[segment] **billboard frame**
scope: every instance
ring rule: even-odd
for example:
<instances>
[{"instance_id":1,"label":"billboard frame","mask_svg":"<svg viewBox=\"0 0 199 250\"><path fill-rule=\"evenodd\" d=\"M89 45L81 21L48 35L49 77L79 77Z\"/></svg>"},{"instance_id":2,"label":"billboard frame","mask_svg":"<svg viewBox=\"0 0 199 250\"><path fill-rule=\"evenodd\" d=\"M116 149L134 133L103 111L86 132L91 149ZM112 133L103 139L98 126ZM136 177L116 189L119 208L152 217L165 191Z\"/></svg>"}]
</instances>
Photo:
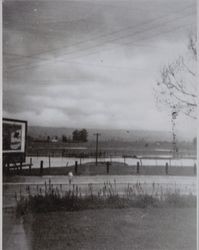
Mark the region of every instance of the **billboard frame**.
<instances>
[{"instance_id":1,"label":"billboard frame","mask_svg":"<svg viewBox=\"0 0 199 250\"><path fill-rule=\"evenodd\" d=\"M2 147L3 159L3 163L4 167L6 165L12 164L21 163L25 162L26 158L27 142L27 121L23 120L8 118L3 118L2 121L2 125L7 122L23 124L25 125L25 129L24 144L24 150L21 152L11 152L13 151L8 152L4 152L3 148Z\"/></svg>"}]
</instances>

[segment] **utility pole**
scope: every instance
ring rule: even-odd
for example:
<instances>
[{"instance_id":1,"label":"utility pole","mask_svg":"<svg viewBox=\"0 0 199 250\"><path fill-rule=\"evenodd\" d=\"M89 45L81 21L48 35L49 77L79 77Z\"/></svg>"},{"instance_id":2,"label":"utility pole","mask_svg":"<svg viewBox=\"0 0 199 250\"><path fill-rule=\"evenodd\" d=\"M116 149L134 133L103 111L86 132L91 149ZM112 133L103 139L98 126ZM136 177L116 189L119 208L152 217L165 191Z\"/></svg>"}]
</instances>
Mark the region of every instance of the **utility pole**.
<instances>
[{"instance_id":1,"label":"utility pole","mask_svg":"<svg viewBox=\"0 0 199 250\"><path fill-rule=\"evenodd\" d=\"M101 134L100 133L97 133L93 135L96 136L96 165L97 167L98 159L98 139Z\"/></svg>"},{"instance_id":2,"label":"utility pole","mask_svg":"<svg viewBox=\"0 0 199 250\"><path fill-rule=\"evenodd\" d=\"M175 107L174 105L172 113L172 117L171 121L172 123L172 127L173 143L173 157L175 158L177 155L177 149L176 134L176 125L175 121L177 117L178 113L175 108Z\"/></svg>"}]
</instances>

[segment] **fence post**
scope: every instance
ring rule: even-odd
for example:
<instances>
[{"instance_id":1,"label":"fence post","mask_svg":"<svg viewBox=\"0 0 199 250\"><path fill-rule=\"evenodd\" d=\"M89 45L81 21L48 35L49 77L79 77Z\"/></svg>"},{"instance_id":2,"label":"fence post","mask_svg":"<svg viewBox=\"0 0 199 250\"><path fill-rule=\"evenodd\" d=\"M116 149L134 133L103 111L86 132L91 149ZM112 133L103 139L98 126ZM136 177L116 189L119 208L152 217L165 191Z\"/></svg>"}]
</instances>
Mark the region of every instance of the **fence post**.
<instances>
[{"instance_id":1,"label":"fence post","mask_svg":"<svg viewBox=\"0 0 199 250\"><path fill-rule=\"evenodd\" d=\"M43 174L43 161L40 161L40 174Z\"/></svg>"},{"instance_id":2,"label":"fence post","mask_svg":"<svg viewBox=\"0 0 199 250\"><path fill-rule=\"evenodd\" d=\"M18 176L19 172L19 167L17 163L16 165L16 173Z\"/></svg>"},{"instance_id":3,"label":"fence post","mask_svg":"<svg viewBox=\"0 0 199 250\"><path fill-rule=\"evenodd\" d=\"M168 175L168 163L166 161L165 170L165 174Z\"/></svg>"},{"instance_id":4,"label":"fence post","mask_svg":"<svg viewBox=\"0 0 199 250\"><path fill-rule=\"evenodd\" d=\"M195 162L194 164L194 175L198 174L197 173L197 166Z\"/></svg>"},{"instance_id":5,"label":"fence post","mask_svg":"<svg viewBox=\"0 0 199 250\"><path fill-rule=\"evenodd\" d=\"M30 158L29 173L31 173L32 162L32 158Z\"/></svg>"},{"instance_id":6,"label":"fence post","mask_svg":"<svg viewBox=\"0 0 199 250\"><path fill-rule=\"evenodd\" d=\"M124 167L126 162L125 161L125 158L127 157L123 156L124 160Z\"/></svg>"},{"instance_id":7,"label":"fence post","mask_svg":"<svg viewBox=\"0 0 199 250\"><path fill-rule=\"evenodd\" d=\"M10 172L10 164L11 163L7 162L7 173L9 176Z\"/></svg>"},{"instance_id":8,"label":"fence post","mask_svg":"<svg viewBox=\"0 0 199 250\"><path fill-rule=\"evenodd\" d=\"M108 175L109 173L109 169L110 163L108 162L106 162L107 172Z\"/></svg>"},{"instance_id":9,"label":"fence post","mask_svg":"<svg viewBox=\"0 0 199 250\"><path fill-rule=\"evenodd\" d=\"M140 172L140 164L141 163L137 162L137 174L141 173Z\"/></svg>"},{"instance_id":10,"label":"fence post","mask_svg":"<svg viewBox=\"0 0 199 250\"><path fill-rule=\"evenodd\" d=\"M22 161L20 161L20 173L22 173Z\"/></svg>"},{"instance_id":11,"label":"fence post","mask_svg":"<svg viewBox=\"0 0 199 250\"><path fill-rule=\"evenodd\" d=\"M75 173L77 176L78 167L78 163L79 162L75 161Z\"/></svg>"},{"instance_id":12,"label":"fence post","mask_svg":"<svg viewBox=\"0 0 199 250\"><path fill-rule=\"evenodd\" d=\"M51 158L49 153L49 170L51 167Z\"/></svg>"}]
</instances>

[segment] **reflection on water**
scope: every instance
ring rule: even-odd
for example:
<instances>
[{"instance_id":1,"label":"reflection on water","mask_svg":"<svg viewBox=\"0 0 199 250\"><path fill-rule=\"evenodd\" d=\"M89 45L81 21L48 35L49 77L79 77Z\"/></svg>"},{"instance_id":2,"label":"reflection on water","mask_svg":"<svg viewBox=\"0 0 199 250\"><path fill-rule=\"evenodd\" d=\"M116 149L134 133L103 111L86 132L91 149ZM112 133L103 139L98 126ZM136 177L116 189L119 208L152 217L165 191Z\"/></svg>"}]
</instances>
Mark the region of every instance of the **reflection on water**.
<instances>
[{"instance_id":1,"label":"reflection on water","mask_svg":"<svg viewBox=\"0 0 199 250\"><path fill-rule=\"evenodd\" d=\"M30 158L32 158L33 168L37 168L41 165L40 164L41 159L44 163L44 167L49 167L49 161L51 167L64 167L71 166L75 165L76 160L78 164L82 164L91 162L95 162L95 158L82 158L62 157L51 157L50 159L47 157L26 157L26 162L30 162ZM170 160L169 158L167 159L142 159L141 161L143 166L165 166L166 162L172 167L173 166L177 166L181 167L185 166L188 167L193 167L197 160L193 159L174 159ZM137 162L141 160L133 158L112 157L108 157L110 158L99 158L99 162L108 162L106 161L115 162L119 162L127 164L131 166L136 166Z\"/></svg>"}]
</instances>

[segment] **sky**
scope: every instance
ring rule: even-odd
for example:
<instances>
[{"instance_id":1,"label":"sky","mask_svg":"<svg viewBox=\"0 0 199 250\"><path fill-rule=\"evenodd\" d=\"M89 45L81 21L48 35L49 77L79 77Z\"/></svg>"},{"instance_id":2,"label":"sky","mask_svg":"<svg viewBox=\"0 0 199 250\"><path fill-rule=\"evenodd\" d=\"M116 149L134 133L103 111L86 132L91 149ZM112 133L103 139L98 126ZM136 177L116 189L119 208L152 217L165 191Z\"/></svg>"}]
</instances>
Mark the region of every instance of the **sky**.
<instances>
[{"instance_id":1,"label":"sky","mask_svg":"<svg viewBox=\"0 0 199 250\"><path fill-rule=\"evenodd\" d=\"M4 0L3 5L3 116L13 118L28 120L29 125L64 127L87 128L163 130L171 131L171 115L166 108L158 109L154 96L154 88L159 77L161 68L186 52L189 34L195 32L196 26L196 1L190 0L131 0L117 1L113 0L71 1L51 1L47 0L39 1L22 1ZM192 135L196 133L196 122L179 114L176 124L179 131Z\"/></svg>"}]
</instances>

